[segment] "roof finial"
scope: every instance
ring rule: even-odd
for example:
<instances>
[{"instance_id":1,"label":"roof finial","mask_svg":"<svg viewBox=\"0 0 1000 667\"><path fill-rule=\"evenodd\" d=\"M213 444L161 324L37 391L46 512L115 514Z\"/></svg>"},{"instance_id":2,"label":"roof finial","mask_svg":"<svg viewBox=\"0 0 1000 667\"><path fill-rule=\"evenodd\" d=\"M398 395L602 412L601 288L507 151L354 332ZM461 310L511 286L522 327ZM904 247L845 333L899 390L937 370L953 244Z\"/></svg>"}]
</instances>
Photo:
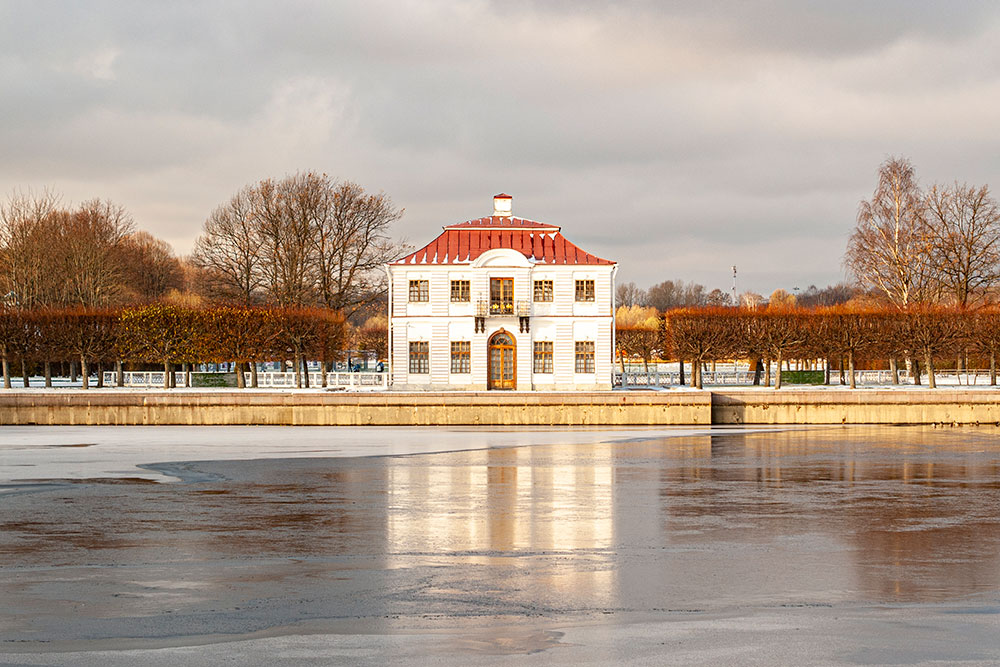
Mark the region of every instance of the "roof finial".
<instances>
[{"instance_id":1,"label":"roof finial","mask_svg":"<svg viewBox=\"0 0 1000 667\"><path fill-rule=\"evenodd\" d=\"M511 217L512 211L512 196L502 193L494 196L494 216Z\"/></svg>"}]
</instances>

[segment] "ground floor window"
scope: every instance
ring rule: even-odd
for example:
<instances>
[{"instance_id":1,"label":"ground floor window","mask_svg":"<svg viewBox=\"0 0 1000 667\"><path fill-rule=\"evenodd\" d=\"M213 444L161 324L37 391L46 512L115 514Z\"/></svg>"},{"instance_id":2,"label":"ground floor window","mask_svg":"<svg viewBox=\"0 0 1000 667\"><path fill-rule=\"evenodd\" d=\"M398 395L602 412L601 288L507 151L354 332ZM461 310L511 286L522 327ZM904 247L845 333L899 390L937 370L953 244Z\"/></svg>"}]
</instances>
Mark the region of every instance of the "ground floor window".
<instances>
[{"instance_id":1,"label":"ground floor window","mask_svg":"<svg viewBox=\"0 0 1000 667\"><path fill-rule=\"evenodd\" d=\"M534 342L533 373L545 373L549 374L553 373L553 342L538 341Z\"/></svg>"},{"instance_id":2,"label":"ground floor window","mask_svg":"<svg viewBox=\"0 0 1000 667\"><path fill-rule=\"evenodd\" d=\"M409 342L409 373L414 374L429 374L429 343L425 341Z\"/></svg>"},{"instance_id":3,"label":"ground floor window","mask_svg":"<svg viewBox=\"0 0 1000 667\"><path fill-rule=\"evenodd\" d=\"M577 341L575 344L575 373L595 373L595 350L593 341Z\"/></svg>"},{"instance_id":4,"label":"ground floor window","mask_svg":"<svg viewBox=\"0 0 1000 667\"><path fill-rule=\"evenodd\" d=\"M471 372L471 343L468 341L453 341L451 344L451 373L462 374L466 374Z\"/></svg>"}]
</instances>

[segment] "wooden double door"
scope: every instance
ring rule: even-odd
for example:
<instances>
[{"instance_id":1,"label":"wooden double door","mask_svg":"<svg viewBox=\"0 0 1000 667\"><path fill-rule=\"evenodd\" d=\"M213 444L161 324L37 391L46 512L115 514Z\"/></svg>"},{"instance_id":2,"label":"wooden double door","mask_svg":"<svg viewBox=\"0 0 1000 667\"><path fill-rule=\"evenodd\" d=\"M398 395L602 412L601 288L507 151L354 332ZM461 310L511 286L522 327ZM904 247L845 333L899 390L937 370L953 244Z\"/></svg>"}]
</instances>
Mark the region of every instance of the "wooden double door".
<instances>
[{"instance_id":1,"label":"wooden double door","mask_svg":"<svg viewBox=\"0 0 1000 667\"><path fill-rule=\"evenodd\" d=\"M489 368L488 383L488 389L504 389L511 390L516 389L516 342L513 335L502 329L489 338L488 349Z\"/></svg>"}]
</instances>

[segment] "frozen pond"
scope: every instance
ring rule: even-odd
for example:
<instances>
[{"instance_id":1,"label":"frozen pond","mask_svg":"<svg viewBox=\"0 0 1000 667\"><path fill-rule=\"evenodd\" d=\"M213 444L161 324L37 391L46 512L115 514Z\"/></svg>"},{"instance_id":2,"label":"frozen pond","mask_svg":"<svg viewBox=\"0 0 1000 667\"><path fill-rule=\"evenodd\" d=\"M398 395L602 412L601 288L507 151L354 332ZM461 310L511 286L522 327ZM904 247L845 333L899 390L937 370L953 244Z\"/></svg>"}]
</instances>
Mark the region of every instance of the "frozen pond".
<instances>
[{"instance_id":1,"label":"frozen pond","mask_svg":"<svg viewBox=\"0 0 1000 667\"><path fill-rule=\"evenodd\" d=\"M830 664L956 662L993 665L1000 656L1000 429L838 427L761 431L722 429L535 430L284 428L106 428L0 428L0 661L35 665L238 664L610 664Z\"/></svg>"}]
</instances>

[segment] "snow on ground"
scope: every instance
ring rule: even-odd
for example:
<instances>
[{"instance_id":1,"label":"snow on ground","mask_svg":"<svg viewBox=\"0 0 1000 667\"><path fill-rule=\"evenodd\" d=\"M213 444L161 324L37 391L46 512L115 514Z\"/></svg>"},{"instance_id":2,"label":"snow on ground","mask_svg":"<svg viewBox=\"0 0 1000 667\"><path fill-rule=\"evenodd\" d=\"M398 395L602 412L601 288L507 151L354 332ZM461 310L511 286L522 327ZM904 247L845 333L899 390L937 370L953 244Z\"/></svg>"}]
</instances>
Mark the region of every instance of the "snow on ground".
<instances>
[{"instance_id":1,"label":"snow on ground","mask_svg":"<svg viewBox=\"0 0 1000 667\"><path fill-rule=\"evenodd\" d=\"M42 479L83 479L104 477L149 479L163 482L176 480L159 472L137 467L146 464L202 460L235 460L318 457L396 456L450 451L545 444L574 444L629 441L639 439L689 436L734 431L726 427L680 428L650 427L603 429L588 428L384 427L376 428L289 426L5 426L0 429L0 484ZM763 428L758 430L787 430Z\"/></svg>"}]
</instances>

